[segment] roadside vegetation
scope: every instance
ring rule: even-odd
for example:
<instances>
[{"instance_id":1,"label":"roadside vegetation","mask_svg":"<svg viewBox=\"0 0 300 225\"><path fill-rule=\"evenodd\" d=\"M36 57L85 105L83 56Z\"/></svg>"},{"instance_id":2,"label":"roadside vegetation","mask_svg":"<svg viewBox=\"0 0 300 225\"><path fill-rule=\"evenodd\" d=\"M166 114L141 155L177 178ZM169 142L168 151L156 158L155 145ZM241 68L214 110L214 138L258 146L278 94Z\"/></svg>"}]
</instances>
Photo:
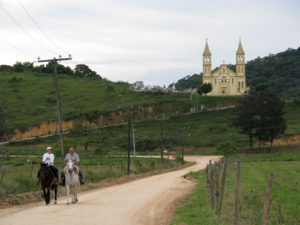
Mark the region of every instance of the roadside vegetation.
<instances>
[{"instance_id":1,"label":"roadside vegetation","mask_svg":"<svg viewBox=\"0 0 300 225\"><path fill-rule=\"evenodd\" d=\"M234 216L235 192L237 160L241 161L242 192L241 199L241 224L261 224L265 195L267 187L269 172L275 172L271 198L271 205L268 220L270 224L282 224L289 225L300 224L299 212L300 210L300 195L298 194L300 190L299 182L300 178L300 145L293 145L291 150L287 146L279 152L264 154L239 154L235 155L227 169L222 211L220 219L215 215L215 211L212 209L206 182L206 175L205 171L188 174L199 182L197 187L191 195L182 201L174 219L171 225L182 224L191 225L195 224L212 225L218 224L223 225L228 225L233 224Z\"/></svg>"},{"instance_id":2,"label":"roadside vegetation","mask_svg":"<svg viewBox=\"0 0 300 225\"><path fill-rule=\"evenodd\" d=\"M41 191L40 187L35 185L37 173L40 166L41 159L45 148L35 147L28 147L24 152L22 147L14 147L9 149L10 154L8 157L2 156L0 159L0 198L4 198L10 195L20 194L24 192L35 191ZM87 156L81 148L76 152L80 154L81 163L79 165L83 172L84 179L86 183L92 183L101 181L105 179L116 178L128 175L127 170L127 157L120 155L113 155L109 154L105 156L101 156L93 154ZM135 158L131 157L131 173L137 174L144 173L155 170L171 168L177 166L182 165L181 161L164 159L162 164L159 158ZM55 166L61 171L61 157L56 157L55 162Z\"/></svg>"}]
</instances>

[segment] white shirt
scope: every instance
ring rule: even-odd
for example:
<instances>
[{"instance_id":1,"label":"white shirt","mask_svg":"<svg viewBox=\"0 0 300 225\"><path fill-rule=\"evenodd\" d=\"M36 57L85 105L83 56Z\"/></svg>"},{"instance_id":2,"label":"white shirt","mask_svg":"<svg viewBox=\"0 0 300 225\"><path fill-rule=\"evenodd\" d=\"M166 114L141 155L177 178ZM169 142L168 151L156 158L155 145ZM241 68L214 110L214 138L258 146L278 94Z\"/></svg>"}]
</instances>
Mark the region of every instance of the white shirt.
<instances>
[{"instance_id":1,"label":"white shirt","mask_svg":"<svg viewBox=\"0 0 300 225\"><path fill-rule=\"evenodd\" d=\"M54 163L54 154L50 153L52 154L46 153L43 155L43 163L47 164L48 165L53 165Z\"/></svg>"}]
</instances>

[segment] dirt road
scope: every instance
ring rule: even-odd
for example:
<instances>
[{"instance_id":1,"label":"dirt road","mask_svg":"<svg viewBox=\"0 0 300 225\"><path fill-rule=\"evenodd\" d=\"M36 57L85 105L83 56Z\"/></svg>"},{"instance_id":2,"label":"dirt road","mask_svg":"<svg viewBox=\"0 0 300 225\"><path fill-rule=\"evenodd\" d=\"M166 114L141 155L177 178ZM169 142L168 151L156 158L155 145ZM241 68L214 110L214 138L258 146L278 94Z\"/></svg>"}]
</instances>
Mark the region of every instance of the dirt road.
<instances>
[{"instance_id":1,"label":"dirt road","mask_svg":"<svg viewBox=\"0 0 300 225\"><path fill-rule=\"evenodd\" d=\"M219 156L191 156L184 159L196 162L193 166L176 171L136 180L131 182L94 191L79 193L79 203L70 205L66 205L66 198L58 199L58 204L54 205L46 206L42 203L28 205L0 210L0 224L11 225L108 225L160 225L169 224L171 218L175 209L175 203L190 193L195 185L193 181L183 178L183 175L191 171L197 171L204 169L209 160L218 160Z\"/></svg>"}]
</instances>

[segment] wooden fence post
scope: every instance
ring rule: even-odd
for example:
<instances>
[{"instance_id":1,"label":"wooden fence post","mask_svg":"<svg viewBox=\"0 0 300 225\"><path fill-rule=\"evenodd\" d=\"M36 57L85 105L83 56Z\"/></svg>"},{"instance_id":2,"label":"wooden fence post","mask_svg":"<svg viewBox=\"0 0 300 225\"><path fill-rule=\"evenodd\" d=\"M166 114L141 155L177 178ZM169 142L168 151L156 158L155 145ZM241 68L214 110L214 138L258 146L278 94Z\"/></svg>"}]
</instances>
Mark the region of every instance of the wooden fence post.
<instances>
[{"instance_id":1,"label":"wooden fence post","mask_svg":"<svg viewBox=\"0 0 300 225\"><path fill-rule=\"evenodd\" d=\"M219 201L219 163L217 163L215 164L214 173L214 182L215 184L214 183L215 194L214 192L215 196L215 214L217 214Z\"/></svg>"},{"instance_id":2,"label":"wooden fence post","mask_svg":"<svg viewBox=\"0 0 300 225\"><path fill-rule=\"evenodd\" d=\"M0 186L2 184L5 173L6 172L6 168L4 168L2 172L0 182Z\"/></svg>"},{"instance_id":3,"label":"wooden fence post","mask_svg":"<svg viewBox=\"0 0 300 225\"><path fill-rule=\"evenodd\" d=\"M209 162L209 163L206 168L206 174L207 188L208 194L210 190L210 188L209 190L210 184L210 179L209 181L210 175L211 161L210 159Z\"/></svg>"},{"instance_id":4,"label":"wooden fence post","mask_svg":"<svg viewBox=\"0 0 300 225\"><path fill-rule=\"evenodd\" d=\"M268 185L267 187L265 199L264 206L262 221L262 225L266 225L268 224L268 220L269 210L271 202L271 196L273 181L274 177L274 173L272 172L270 172L269 177Z\"/></svg>"},{"instance_id":5,"label":"wooden fence post","mask_svg":"<svg viewBox=\"0 0 300 225\"><path fill-rule=\"evenodd\" d=\"M220 197L219 201L218 210L217 214L219 218L221 217L221 213L222 207L223 197L225 188L226 172L228 161L228 159L226 159L224 163L223 171L222 176L221 186L220 191Z\"/></svg>"},{"instance_id":6,"label":"wooden fence post","mask_svg":"<svg viewBox=\"0 0 300 225\"><path fill-rule=\"evenodd\" d=\"M215 206L214 190L214 183L215 185L214 179L215 175L214 177L214 171L215 173L214 166L216 165L212 165L210 171L210 194L211 206L214 210Z\"/></svg>"},{"instance_id":7,"label":"wooden fence post","mask_svg":"<svg viewBox=\"0 0 300 225\"><path fill-rule=\"evenodd\" d=\"M241 174L240 161L237 161L237 174L236 191L235 206L235 210L234 225L239 225L240 223L241 205Z\"/></svg>"},{"instance_id":8,"label":"wooden fence post","mask_svg":"<svg viewBox=\"0 0 300 225\"><path fill-rule=\"evenodd\" d=\"M30 178L33 179L33 173L34 169L32 161L31 164L31 171Z\"/></svg>"},{"instance_id":9,"label":"wooden fence post","mask_svg":"<svg viewBox=\"0 0 300 225\"><path fill-rule=\"evenodd\" d=\"M277 220L277 224L283 224L284 222L284 218L282 212L281 206L282 205L278 204L278 211Z\"/></svg>"}]
</instances>

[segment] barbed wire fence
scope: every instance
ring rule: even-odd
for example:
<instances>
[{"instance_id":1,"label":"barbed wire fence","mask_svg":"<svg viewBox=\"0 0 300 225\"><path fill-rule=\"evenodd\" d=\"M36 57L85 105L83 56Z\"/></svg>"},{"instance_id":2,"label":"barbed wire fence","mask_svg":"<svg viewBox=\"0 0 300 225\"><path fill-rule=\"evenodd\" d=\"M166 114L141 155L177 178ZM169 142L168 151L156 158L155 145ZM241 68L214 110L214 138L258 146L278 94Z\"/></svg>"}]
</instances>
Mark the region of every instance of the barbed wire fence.
<instances>
[{"instance_id":1,"label":"barbed wire fence","mask_svg":"<svg viewBox=\"0 0 300 225\"><path fill-rule=\"evenodd\" d=\"M235 192L234 213L234 217L232 220L234 225L238 225L242 224L241 217L242 203L241 199L242 195L242 180L241 161L230 158L225 158L227 159L212 163L211 159L205 170L206 174L206 183L209 201L212 209L220 221L221 219L224 197L227 172L229 165L235 166L236 163L236 179ZM271 196L274 177L275 176L273 172L270 172L266 189L264 204L261 223L263 225L268 225L268 218L270 210L271 202L272 198ZM283 218L281 205L278 206L277 220L278 224L283 224Z\"/></svg>"}]
</instances>

